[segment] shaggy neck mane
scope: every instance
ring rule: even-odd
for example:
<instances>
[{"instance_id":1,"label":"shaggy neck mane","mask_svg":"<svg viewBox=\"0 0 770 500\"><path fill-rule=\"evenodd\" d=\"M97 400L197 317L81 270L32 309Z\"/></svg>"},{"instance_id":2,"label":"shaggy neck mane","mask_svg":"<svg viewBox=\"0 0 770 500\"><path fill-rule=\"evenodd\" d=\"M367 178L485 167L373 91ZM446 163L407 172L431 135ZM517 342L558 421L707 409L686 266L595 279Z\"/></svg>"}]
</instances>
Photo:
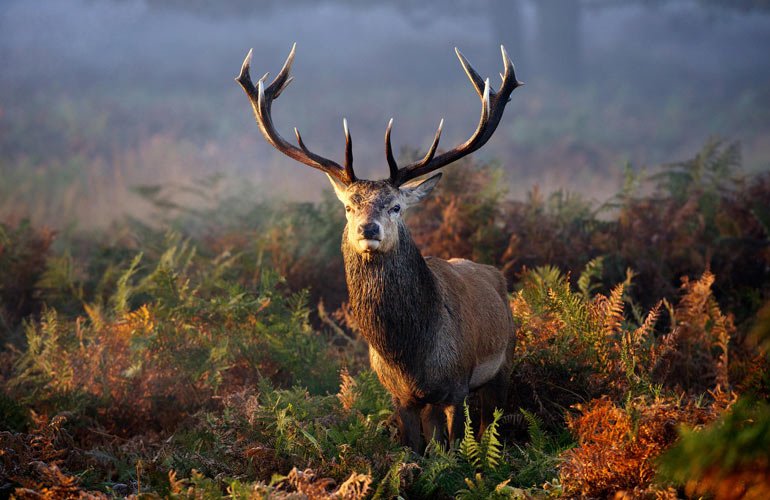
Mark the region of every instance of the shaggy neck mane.
<instances>
[{"instance_id":1,"label":"shaggy neck mane","mask_svg":"<svg viewBox=\"0 0 770 500\"><path fill-rule=\"evenodd\" d=\"M364 337L386 361L403 367L423 365L410 363L418 362L430 352L433 342L440 301L435 279L405 226L401 224L399 228L399 245L396 250L383 254L376 253L365 257L356 252L348 243L348 239L344 234L342 246L348 288L352 308L355 318Z\"/></svg>"}]
</instances>

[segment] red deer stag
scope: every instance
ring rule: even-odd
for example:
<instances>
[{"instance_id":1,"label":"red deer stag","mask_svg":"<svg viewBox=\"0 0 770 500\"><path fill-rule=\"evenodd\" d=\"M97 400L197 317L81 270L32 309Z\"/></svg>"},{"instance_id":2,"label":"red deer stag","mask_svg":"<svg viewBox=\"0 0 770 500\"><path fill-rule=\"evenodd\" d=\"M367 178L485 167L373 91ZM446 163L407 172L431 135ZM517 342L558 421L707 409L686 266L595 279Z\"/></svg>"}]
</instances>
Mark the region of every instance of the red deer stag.
<instances>
[{"instance_id":1,"label":"red deer stag","mask_svg":"<svg viewBox=\"0 0 770 500\"><path fill-rule=\"evenodd\" d=\"M390 171L390 179L374 181L359 179L354 175L351 138L345 119L343 123L346 142L344 166L309 151L295 127L297 146L290 144L276 131L271 116L271 106L292 80L289 74L295 53L296 43L279 73L269 86L265 84L267 74L258 80L256 89L250 77L251 50L246 57L237 80L250 100L258 126L267 141L285 155L327 174L337 196L345 207L347 218L342 240L342 250L352 310L361 332L370 345L370 363L382 383L393 396L401 441L419 453L424 445L421 434L450 444L463 433L462 405L470 391L479 391L481 403L481 430L489 424L493 410L505 404L515 341L515 330L508 304L505 278L496 268L462 259L446 260L422 256L403 220L405 210L427 196L440 179L441 173L423 180L416 179L458 160L483 146L495 131L512 91L523 84L516 79L513 65L502 45L504 72L500 89L495 93L456 48L458 59L482 101L481 117L475 132L466 142L446 152L436 154L443 124L442 120L427 154L419 161L399 167L394 157L390 141L392 121L388 124L385 136L386 156Z\"/></svg>"}]
</instances>

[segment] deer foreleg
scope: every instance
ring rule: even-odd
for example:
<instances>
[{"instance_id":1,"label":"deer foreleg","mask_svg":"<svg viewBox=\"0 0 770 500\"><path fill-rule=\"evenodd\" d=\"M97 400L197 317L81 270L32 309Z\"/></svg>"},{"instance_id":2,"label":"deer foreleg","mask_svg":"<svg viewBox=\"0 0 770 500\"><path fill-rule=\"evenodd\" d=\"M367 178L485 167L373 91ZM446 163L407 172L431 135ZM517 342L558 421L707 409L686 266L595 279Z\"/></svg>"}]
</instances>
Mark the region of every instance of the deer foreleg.
<instances>
[{"instance_id":1,"label":"deer foreleg","mask_svg":"<svg viewBox=\"0 0 770 500\"><path fill-rule=\"evenodd\" d=\"M396 411L396 418L399 431L401 445L410 446L415 453L421 454L423 450L423 444L421 431L420 408L413 406L397 406Z\"/></svg>"},{"instance_id":2,"label":"deer foreleg","mask_svg":"<svg viewBox=\"0 0 770 500\"><path fill-rule=\"evenodd\" d=\"M447 444L446 422L442 405L427 404L421 412L423 435L427 444L433 439L443 446Z\"/></svg>"},{"instance_id":3,"label":"deer foreleg","mask_svg":"<svg viewBox=\"0 0 770 500\"><path fill-rule=\"evenodd\" d=\"M501 369L495 377L479 389L481 417L480 415L479 437L481 436L493 419L494 410L498 408L502 410L506 407L510 374L510 370L505 369Z\"/></svg>"}]
</instances>

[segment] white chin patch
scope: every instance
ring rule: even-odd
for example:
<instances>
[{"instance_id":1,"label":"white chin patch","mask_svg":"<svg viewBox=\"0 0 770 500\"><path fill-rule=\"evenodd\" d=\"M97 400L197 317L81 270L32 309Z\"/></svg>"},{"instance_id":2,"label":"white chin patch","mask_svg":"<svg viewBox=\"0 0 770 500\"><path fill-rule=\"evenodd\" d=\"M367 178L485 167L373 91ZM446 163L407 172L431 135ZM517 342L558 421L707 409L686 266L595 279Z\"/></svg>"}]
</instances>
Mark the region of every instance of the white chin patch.
<instances>
[{"instance_id":1,"label":"white chin patch","mask_svg":"<svg viewBox=\"0 0 770 500\"><path fill-rule=\"evenodd\" d=\"M358 241L359 250L363 252L369 252L376 251L379 247L382 241L376 240L366 239L362 239Z\"/></svg>"}]
</instances>

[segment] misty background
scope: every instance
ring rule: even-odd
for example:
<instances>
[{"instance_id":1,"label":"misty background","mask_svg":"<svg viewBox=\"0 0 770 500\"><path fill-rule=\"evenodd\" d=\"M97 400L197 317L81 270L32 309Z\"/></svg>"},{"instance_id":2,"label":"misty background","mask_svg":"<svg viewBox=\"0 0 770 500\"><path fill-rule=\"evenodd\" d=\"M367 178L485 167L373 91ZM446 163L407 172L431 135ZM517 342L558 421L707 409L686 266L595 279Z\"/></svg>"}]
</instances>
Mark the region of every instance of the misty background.
<instances>
[{"instance_id":1,"label":"misty background","mask_svg":"<svg viewBox=\"0 0 770 500\"><path fill-rule=\"evenodd\" d=\"M746 172L770 169L770 9L764 1L463 0L424 2L320 1L236 1L219 3L175 0L3 0L0 9L0 217L25 218L55 227L104 225L125 214L141 215L147 208L135 188L150 185L205 186L202 199L245 185L254 196L313 201L329 185L323 175L279 154L262 139L242 89L233 81L249 48L253 47L252 74L254 80L269 70L274 77L296 40L295 80L272 107L275 125L287 139L296 125L310 150L339 162L343 152L342 117L350 122L356 170L360 177L380 178L388 175L382 139L388 119L394 118L393 146L406 158L425 153L441 117L446 120L440 147L449 148L470 137L479 119L480 103L452 50L458 46L477 71L497 88L502 67L499 45L504 43L525 86L516 90L494 137L473 157L500 165L512 196L522 196L535 185L546 191L563 188L603 201L619 189L627 163L638 169L693 156L710 136L740 142Z\"/></svg>"}]
</instances>

